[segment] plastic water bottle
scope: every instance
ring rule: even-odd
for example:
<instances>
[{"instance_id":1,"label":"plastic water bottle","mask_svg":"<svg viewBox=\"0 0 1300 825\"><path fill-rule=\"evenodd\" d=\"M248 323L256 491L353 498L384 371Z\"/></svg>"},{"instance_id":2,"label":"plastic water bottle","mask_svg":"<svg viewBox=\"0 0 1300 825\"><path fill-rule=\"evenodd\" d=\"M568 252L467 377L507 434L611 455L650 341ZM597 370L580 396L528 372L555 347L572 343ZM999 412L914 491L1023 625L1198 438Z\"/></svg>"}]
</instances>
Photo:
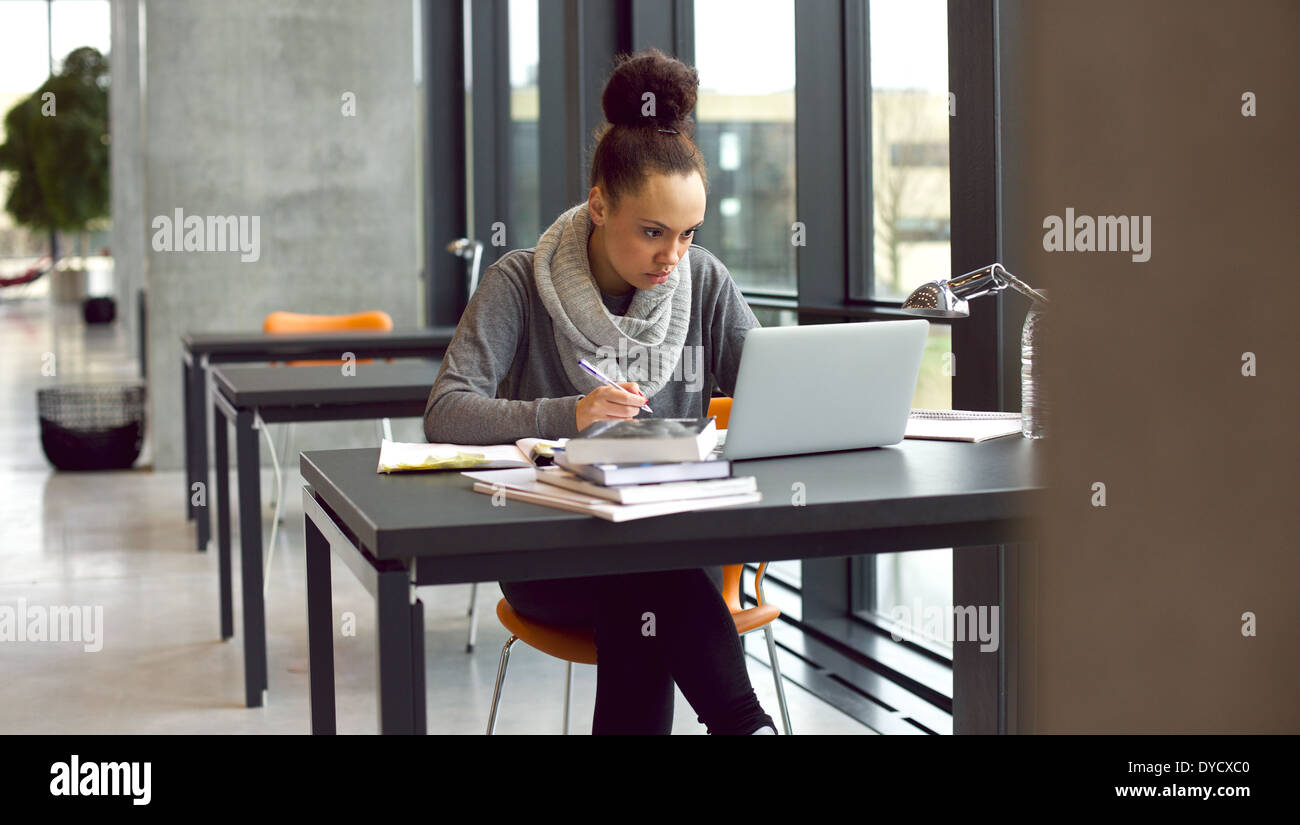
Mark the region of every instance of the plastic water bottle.
<instances>
[{"instance_id":1,"label":"plastic water bottle","mask_svg":"<svg viewBox=\"0 0 1300 825\"><path fill-rule=\"evenodd\" d=\"M1036 370L1042 367L1037 362L1037 356L1041 355L1043 335L1042 328L1044 316L1049 311L1047 304L1035 301L1027 314L1022 331L1022 435L1027 438L1044 438L1047 433L1046 420L1048 411L1041 389L1041 385L1036 385ZM1047 290L1036 290L1046 297Z\"/></svg>"}]
</instances>

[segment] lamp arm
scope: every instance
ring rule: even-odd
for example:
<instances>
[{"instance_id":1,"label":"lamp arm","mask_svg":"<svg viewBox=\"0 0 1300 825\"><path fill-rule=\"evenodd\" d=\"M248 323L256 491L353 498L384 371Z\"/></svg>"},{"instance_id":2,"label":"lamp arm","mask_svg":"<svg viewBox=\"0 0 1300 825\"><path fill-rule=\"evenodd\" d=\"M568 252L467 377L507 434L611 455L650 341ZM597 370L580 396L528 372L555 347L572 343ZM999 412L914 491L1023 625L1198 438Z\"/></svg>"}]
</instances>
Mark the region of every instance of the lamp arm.
<instances>
[{"instance_id":1,"label":"lamp arm","mask_svg":"<svg viewBox=\"0 0 1300 825\"><path fill-rule=\"evenodd\" d=\"M999 263L994 263L991 268L994 277L1002 288L1010 286L1017 291L1037 302L1050 303L1046 296L1035 290L1015 276Z\"/></svg>"}]
</instances>

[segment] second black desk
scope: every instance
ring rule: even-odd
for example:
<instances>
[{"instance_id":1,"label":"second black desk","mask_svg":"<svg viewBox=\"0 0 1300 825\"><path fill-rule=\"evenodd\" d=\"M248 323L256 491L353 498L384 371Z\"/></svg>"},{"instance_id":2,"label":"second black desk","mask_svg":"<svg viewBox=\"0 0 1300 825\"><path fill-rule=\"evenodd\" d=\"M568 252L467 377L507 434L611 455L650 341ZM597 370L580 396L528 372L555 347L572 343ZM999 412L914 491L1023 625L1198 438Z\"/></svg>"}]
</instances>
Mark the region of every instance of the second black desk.
<instances>
[{"instance_id":1,"label":"second black desk","mask_svg":"<svg viewBox=\"0 0 1300 825\"><path fill-rule=\"evenodd\" d=\"M215 429L216 482L221 632L223 640L233 636L228 439L227 421L236 425L236 471L238 476L246 702L249 707L261 706L267 683L266 631L263 592L263 566L259 444L256 427L272 423L377 419L422 416L440 361L408 361L395 363L364 363L352 365L352 373L340 366L250 366L213 368L213 409Z\"/></svg>"}]
</instances>

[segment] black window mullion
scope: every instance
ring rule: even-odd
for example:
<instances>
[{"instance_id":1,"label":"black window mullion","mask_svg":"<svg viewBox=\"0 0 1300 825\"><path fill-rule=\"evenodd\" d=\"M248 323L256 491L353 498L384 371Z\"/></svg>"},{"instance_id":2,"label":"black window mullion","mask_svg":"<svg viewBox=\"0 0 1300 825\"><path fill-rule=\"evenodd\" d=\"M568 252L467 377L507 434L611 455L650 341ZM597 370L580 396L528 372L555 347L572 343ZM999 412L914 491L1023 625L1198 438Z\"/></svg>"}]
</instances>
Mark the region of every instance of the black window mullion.
<instances>
[{"instance_id":1,"label":"black window mullion","mask_svg":"<svg viewBox=\"0 0 1300 825\"><path fill-rule=\"evenodd\" d=\"M695 51L694 0L671 0L674 10L675 27L674 34L674 50L677 57L684 62L693 66L695 62Z\"/></svg>"},{"instance_id":2,"label":"black window mullion","mask_svg":"<svg viewBox=\"0 0 1300 825\"><path fill-rule=\"evenodd\" d=\"M471 77L473 144L472 154L473 216L472 226L475 238L484 244L480 268L487 268L511 247L509 216L511 169L510 137L511 133L509 69L508 27L508 0L478 0L471 4ZM498 222L506 225L505 245L493 245L494 224Z\"/></svg>"},{"instance_id":3,"label":"black window mullion","mask_svg":"<svg viewBox=\"0 0 1300 825\"><path fill-rule=\"evenodd\" d=\"M630 51L632 25L630 0L610 2L587 2L583 0L541 0L539 24L541 43L539 73L539 131L542 162L539 179L543 223L548 223L568 208L585 200L594 132L603 119L600 97L617 53Z\"/></svg>"},{"instance_id":4,"label":"black window mullion","mask_svg":"<svg viewBox=\"0 0 1300 825\"><path fill-rule=\"evenodd\" d=\"M867 0L845 0L844 15L844 61L846 153L846 262L844 295L854 295L854 280L861 276L863 297L870 296L874 281L874 223L872 191L871 99L869 16Z\"/></svg>"},{"instance_id":5,"label":"black window mullion","mask_svg":"<svg viewBox=\"0 0 1300 825\"><path fill-rule=\"evenodd\" d=\"M798 300L801 306L843 307L846 296L847 205L848 155L845 97L845 3L796 4L795 31L796 218L805 228L804 244L796 248Z\"/></svg>"},{"instance_id":6,"label":"black window mullion","mask_svg":"<svg viewBox=\"0 0 1300 825\"><path fill-rule=\"evenodd\" d=\"M995 24L996 0L948 0L949 87L955 96L956 115L950 118L950 176L951 266L954 274L968 272L999 260L1000 247L998 231L1000 218ZM970 316L953 323L953 351L960 367L953 377L953 407L959 409L994 410L1019 408L1007 403L1003 341L1004 313L1001 292L969 302Z\"/></svg>"},{"instance_id":7,"label":"black window mullion","mask_svg":"<svg viewBox=\"0 0 1300 825\"><path fill-rule=\"evenodd\" d=\"M694 65L694 0L631 0L631 48L636 51L654 47L676 57L688 65Z\"/></svg>"},{"instance_id":8,"label":"black window mullion","mask_svg":"<svg viewBox=\"0 0 1300 825\"><path fill-rule=\"evenodd\" d=\"M425 0L421 10L422 34L423 81L425 89L423 164L424 243L426 323L432 326L453 326L457 324L466 300L465 265L463 260L446 253L446 244L467 232L464 94L464 47L462 5L435 0Z\"/></svg>"}]
</instances>

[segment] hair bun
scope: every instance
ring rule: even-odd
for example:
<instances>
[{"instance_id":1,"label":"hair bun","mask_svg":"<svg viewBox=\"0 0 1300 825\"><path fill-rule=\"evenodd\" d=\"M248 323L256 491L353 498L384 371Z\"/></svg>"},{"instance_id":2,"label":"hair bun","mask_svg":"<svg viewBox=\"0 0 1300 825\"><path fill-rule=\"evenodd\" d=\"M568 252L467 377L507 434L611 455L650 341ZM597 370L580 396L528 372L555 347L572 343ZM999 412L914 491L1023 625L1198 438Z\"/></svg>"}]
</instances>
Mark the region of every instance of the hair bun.
<instances>
[{"instance_id":1,"label":"hair bun","mask_svg":"<svg viewBox=\"0 0 1300 825\"><path fill-rule=\"evenodd\" d=\"M697 102L699 79L695 69L655 48L651 48L629 55L619 56L602 95L602 108L607 121L616 126L647 126L691 132L691 114ZM653 94L653 115L643 114L652 98L645 97L646 93Z\"/></svg>"}]
</instances>

